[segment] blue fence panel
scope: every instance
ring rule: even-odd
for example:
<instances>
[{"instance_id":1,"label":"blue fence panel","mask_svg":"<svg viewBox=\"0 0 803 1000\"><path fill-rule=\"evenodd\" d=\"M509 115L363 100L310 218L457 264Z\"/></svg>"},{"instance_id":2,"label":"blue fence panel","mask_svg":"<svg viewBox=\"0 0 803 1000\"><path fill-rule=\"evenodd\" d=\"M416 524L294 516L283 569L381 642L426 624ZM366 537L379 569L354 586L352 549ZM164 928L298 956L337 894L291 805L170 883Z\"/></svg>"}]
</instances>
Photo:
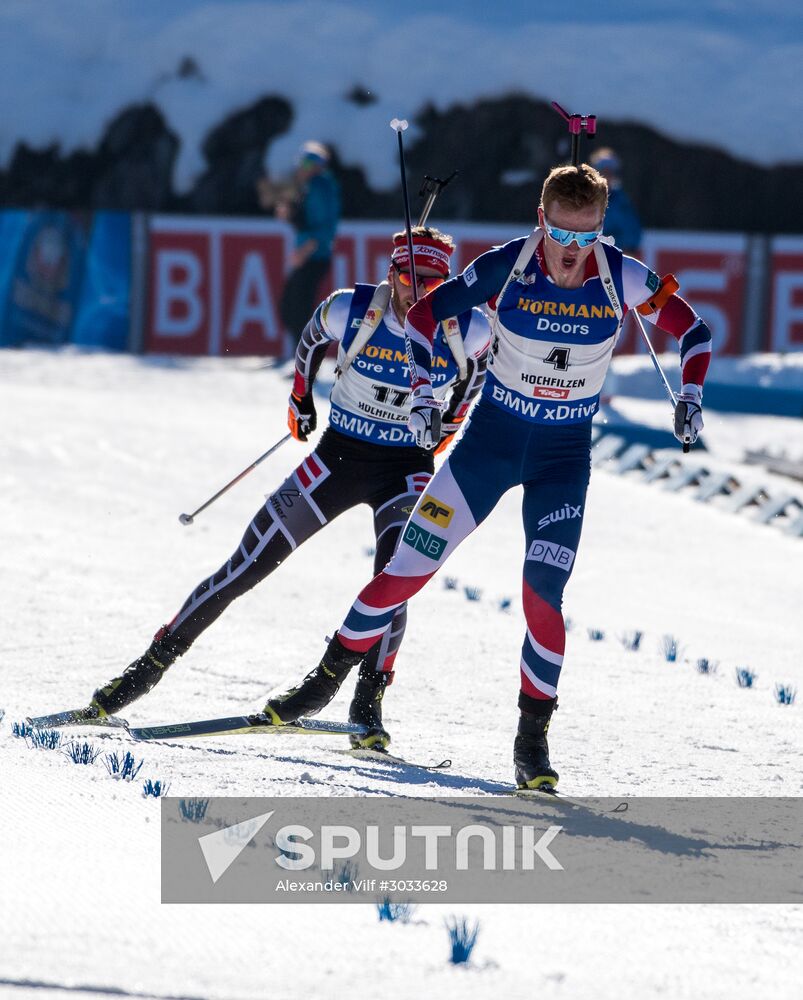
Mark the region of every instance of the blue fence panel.
<instances>
[{"instance_id":1,"label":"blue fence panel","mask_svg":"<svg viewBox=\"0 0 803 1000\"><path fill-rule=\"evenodd\" d=\"M131 281L131 215L120 212L97 212L94 216L86 257L83 279L70 340L77 345L103 347L115 350L126 350L128 346Z\"/></svg>"},{"instance_id":2,"label":"blue fence panel","mask_svg":"<svg viewBox=\"0 0 803 1000\"><path fill-rule=\"evenodd\" d=\"M89 214L48 211L7 210L0 213L0 346L79 344L124 350L128 347L131 273L131 217L126 213L104 212Z\"/></svg>"}]
</instances>

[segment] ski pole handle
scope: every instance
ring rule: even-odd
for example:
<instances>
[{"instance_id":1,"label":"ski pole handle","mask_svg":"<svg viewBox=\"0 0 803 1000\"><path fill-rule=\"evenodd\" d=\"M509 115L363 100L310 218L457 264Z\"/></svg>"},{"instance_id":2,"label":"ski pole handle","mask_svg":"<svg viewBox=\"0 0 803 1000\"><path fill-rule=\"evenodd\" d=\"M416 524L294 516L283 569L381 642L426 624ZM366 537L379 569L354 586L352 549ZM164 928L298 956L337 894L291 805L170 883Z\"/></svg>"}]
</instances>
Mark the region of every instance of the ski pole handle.
<instances>
[{"instance_id":1,"label":"ski pole handle","mask_svg":"<svg viewBox=\"0 0 803 1000\"><path fill-rule=\"evenodd\" d=\"M426 225L426 223L435 201L442 191L453 179L457 175L457 171L453 171L445 180L427 175L424 176L424 181L418 195L426 199L417 223L419 227Z\"/></svg>"},{"instance_id":2,"label":"ski pole handle","mask_svg":"<svg viewBox=\"0 0 803 1000\"><path fill-rule=\"evenodd\" d=\"M558 102L552 101L551 106L566 121L571 138L571 151L572 165L578 168L580 161L580 139L584 132L590 139L596 135L596 115L569 114Z\"/></svg>"}]
</instances>

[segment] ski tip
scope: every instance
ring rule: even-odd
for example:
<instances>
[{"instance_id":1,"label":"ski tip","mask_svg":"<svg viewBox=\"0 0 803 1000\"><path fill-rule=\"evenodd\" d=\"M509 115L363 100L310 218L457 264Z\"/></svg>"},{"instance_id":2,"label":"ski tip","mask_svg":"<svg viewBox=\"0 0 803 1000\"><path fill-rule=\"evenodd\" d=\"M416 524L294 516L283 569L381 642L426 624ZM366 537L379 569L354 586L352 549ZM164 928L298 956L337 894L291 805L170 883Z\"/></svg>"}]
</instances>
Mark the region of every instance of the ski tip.
<instances>
[{"instance_id":1,"label":"ski tip","mask_svg":"<svg viewBox=\"0 0 803 1000\"><path fill-rule=\"evenodd\" d=\"M128 728L128 721L113 715L109 716L98 716L92 707L81 708L37 717L29 716L24 721L33 728L57 728L62 726L79 725L91 726Z\"/></svg>"},{"instance_id":2,"label":"ski tip","mask_svg":"<svg viewBox=\"0 0 803 1000\"><path fill-rule=\"evenodd\" d=\"M397 765L431 771L448 769L452 764L452 759L444 759L439 762L425 762L413 761L395 754L391 751L374 747L369 748L359 747L353 747L343 750L339 749L335 752L341 752L349 755L359 760L385 761L390 765Z\"/></svg>"},{"instance_id":3,"label":"ski tip","mask_svg":"<svg viewBox=\"0 0 803 1000\"><path fill-rule=\"evenodd\" d=\"M84 722L86 709L80 709L40 716L29 716L25 717L24 722L28 725L34 728L55 727L72 724L78 724Z\"/></svg>"}]
</instances>

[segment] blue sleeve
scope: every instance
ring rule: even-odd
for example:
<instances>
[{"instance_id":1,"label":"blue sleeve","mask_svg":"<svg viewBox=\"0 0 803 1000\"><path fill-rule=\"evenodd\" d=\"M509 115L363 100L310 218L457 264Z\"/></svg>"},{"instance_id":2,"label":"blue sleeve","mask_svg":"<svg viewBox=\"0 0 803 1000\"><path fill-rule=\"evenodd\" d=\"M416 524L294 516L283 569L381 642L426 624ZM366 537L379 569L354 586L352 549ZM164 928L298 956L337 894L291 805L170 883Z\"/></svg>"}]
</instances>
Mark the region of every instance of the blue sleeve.
<instances>
[{"instance_id":1,"label":"blue sleeve","mask_svg":"<svg viewBox=\"0 0 803 1000\"><path fill-rule=\"evenodd\" d=\"M319 249L329 248L334 238L340 214L340 201L338 189L334 178L326 178L319 176L311 180L304 203L304 228L299 234L299 244L313 238L318 244Z\"/></svg>"},{"instance_id":2,"label":"blue sleeve","mask_svg":"<svg viewBox=\"0 0 803 1000\"><path fill-rule=\"evenodd\" d=\"M431 293L432 315L438 321L459 315L490 300L500 292L508 276L514 265L525 238L521 238L499 247L491 249L474 260L461 274L450 279Z\"/></svg>"}]
</instances>

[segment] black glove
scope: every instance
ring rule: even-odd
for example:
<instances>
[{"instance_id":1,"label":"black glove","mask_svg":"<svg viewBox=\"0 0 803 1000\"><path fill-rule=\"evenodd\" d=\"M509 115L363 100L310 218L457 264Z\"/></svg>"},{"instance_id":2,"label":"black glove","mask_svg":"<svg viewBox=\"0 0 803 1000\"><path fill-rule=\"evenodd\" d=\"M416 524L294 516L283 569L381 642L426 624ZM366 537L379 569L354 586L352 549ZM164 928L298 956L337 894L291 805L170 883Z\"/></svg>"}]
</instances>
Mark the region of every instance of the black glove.
<instances>
[{"instance_id":1,"label":"black glove","mask_svg":"<svg viewBox=\"0 0 803 1000\"><path fill-rule=\"evenodd\" d=\"M317 424L317 417L312 394L311 392L300 398L295 393L291 393L288 410L288 426L294 438L299 441L306 442L309 434L315 431Z\"/></svg>"}]
</instances>

